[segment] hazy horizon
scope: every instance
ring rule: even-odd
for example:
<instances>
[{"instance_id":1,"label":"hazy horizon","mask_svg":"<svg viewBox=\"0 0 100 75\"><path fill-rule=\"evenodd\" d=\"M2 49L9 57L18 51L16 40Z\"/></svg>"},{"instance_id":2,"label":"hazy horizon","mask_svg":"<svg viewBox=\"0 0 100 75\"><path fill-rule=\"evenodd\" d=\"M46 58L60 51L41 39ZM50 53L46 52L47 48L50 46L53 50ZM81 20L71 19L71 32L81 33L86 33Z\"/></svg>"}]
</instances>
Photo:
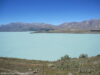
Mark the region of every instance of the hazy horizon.
<instances>
[{"instance_id":1,"label":"hazy horizon","mask_svg":"<svg viewBox=\"0 0 100 75\"><path fill-rule=\"evenodd\" d=\"M87 21L94 20L100 20L100 19L93 18L95 19L90 19L78 21L69 21L63 22L59 24L54 24L42 22L12 22L0 24L0 25L4 25L12 23L27 23L31 24L33 23L37 23L40 24L38 23L42 24L41 23L54 25L59 26L61 24L66 23L79 22Z\"/></svg>"}]
</instances>

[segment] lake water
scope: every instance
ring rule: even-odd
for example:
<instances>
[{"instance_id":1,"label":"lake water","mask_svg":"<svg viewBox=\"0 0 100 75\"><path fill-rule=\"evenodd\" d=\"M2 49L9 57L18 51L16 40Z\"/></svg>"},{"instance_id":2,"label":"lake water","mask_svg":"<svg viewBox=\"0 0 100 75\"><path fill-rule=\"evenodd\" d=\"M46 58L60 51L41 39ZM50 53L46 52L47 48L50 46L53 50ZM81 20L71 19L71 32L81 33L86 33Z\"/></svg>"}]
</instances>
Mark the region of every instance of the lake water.
<instances>
[{"instance_id":1,"label":"lake water","mask_svg":"<svg viewBox=\"0 0 100 75\"><path fill-rule=\"evenodd\" d=\"M60 34L56 33L38 33L30 34L30 32L0 32L0 56L7 57L13 57L29 59L46 60L56 60L60 58L60 57L65 55L66 54L67 54L72 57L78 57L80 54L85 53L89 55L90 56L94 56L98 54L100 54L100 34L66 34L58 33Z\"/></svg>"}]
</instances>

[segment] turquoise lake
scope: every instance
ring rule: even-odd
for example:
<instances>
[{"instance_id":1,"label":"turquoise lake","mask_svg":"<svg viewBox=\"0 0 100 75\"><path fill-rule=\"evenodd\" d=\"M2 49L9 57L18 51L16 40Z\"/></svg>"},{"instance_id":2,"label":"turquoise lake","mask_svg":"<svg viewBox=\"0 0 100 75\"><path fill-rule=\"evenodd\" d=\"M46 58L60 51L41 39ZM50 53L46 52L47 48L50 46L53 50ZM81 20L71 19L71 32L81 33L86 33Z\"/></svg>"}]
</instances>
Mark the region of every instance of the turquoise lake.
<instances>
[{"instance_id":1,"label":"turquoise lake","mask_svg":"<svg viewBox=\"0 0 100 75\"><path fill-rule=\"evenodd\" d=\"M90 56L94 56L98 54L100 54L100 34L74 34L52 33L38 33L30 34L30 32L0 32L0 57L10 57L23 58L28 59L45 60L56 60L60 58L60 57L66 55L64 54L68 54L71 57L77 57L81 54L84 53L89 55Z\"/></svg>"}]
</instances>

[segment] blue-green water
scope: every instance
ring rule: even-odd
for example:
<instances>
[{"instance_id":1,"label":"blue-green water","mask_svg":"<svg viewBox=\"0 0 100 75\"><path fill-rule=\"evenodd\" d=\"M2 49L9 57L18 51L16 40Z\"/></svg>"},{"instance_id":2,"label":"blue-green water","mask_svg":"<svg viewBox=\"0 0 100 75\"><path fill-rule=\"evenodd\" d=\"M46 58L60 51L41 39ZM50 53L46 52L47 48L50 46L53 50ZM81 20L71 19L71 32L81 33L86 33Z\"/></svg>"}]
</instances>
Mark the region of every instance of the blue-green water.
<instances>
[{"instance_id":1,"label":"blue-green water","mask_svg":"<svg viewBox=\"0 0 100 75\"><path fill-rule=\"evenodd\" d=\"M100 54L100 34L64 34L48 33L42 33L30 34L30 32L0 32L0 56L7 57L13 57L29 59L46 60L56 60L60 58L62 56L66 54L67 54L72 57L78 57L80 54L85 53L89 55L90 56L94 56L98 54Z\"/></svg>"}]
</instances>

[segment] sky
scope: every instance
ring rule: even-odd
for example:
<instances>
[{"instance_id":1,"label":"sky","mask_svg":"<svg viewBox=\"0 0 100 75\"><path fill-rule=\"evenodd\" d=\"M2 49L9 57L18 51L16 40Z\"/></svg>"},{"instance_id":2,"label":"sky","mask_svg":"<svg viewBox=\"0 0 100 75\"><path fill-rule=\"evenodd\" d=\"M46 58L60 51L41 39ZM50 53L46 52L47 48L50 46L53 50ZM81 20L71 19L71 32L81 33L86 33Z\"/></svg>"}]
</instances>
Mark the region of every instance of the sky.
<instances>
[{"instance_id":1,"label":"sky","mask_svg":"<svg viewBox=\"0 0 100 75\"><path fill-rule=\"evenodd\" d=\"M0 25L3 24L5 24L13 22L21 22L30 23L34 22L45 23L51 24L58 25L62 23L67 22L80 21L92 19L100 19L100 0L0 0Z\"/></svg>"}]
</instances>

